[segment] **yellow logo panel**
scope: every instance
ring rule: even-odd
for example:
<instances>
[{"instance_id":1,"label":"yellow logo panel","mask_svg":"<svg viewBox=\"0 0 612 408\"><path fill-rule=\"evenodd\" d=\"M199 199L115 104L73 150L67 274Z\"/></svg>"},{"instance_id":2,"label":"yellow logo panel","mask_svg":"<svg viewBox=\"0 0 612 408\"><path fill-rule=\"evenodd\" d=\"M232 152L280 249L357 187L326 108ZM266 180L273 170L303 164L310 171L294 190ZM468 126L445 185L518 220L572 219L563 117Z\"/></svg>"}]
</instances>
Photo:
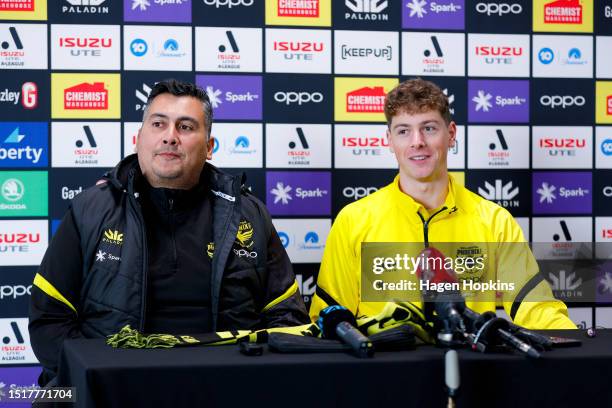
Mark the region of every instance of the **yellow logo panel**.
<instances>
[{"instance_id":1,"label":"yellow logo panel","mask_svg":"<svg viewBox=\"0 0 612 408\"><path fill-rule=\"evenodd\" d=\"M449 171L449 174L453 176L455 181L460 185L465 187L465 172L463 172Z\"/></svg>"},{"instance_id":2,"label":"yellow logo panel","mask_svg":"<svg viewBox=\"0 0 612 408\"><path fill-rule=\"evenodd\" d=\"M0 0L0 20L47 20L47 0Z\"/></svg>"},{"instance_id":3,"label":"yellow logo panel","mask_svg":"<svg viewBox=\"0 0 612 408\"><path fill-rule=\"evenodd\" d=\"M266 0L265 5L266 25L301 26L331 26L331 0Z\"/></svg>"},{"instance_id":4,"label":"yellow logo panel","mask_svg":"<svg viewBox=\"0 0 612 408\"><path fill-rule=\"evenodd\" d=\"M394 78L336 77L334 80L334 109L336 121L365 122L386 122L384 115L384 102L386 94L398 84L398 79Z\"/></svg>"},{"instance_id":5,"label":"yellow logo panel","mask_svg":"<svg viewBox=\"0 0 612 408\"><path fill-rule=\"evenodd\" d=\"M120 119L120 74L76 74L51 73L52 118Z\"/></svg>"},{"instance_id":6,"label":"yellow logo panel","mask_svg":"<svg viewBox=\"0 0 612 408\"><path fill-rule=\"evenodd\" d=\"M533 0L533 32L593 32L593 0Z\"/></svg>"},{"instance_id":7,"label":"yellow logo panel","mask_svg":"<svg viewBox=\"0 0 612 408\"><path fill-rule=\"evenodd\" d=\"M597 81L596 84L596 124L612 124L612 81Z\"/></svg>"}]
</instances>

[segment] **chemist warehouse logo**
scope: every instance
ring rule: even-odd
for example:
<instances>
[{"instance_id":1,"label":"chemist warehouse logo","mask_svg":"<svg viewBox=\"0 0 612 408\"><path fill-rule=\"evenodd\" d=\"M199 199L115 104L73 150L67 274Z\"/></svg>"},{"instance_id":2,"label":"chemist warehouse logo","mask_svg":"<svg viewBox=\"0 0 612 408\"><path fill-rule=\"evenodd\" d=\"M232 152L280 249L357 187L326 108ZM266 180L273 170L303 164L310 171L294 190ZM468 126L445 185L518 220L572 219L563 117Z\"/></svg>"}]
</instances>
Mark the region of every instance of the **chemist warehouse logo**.
<instances>
[{"instance_id":1,"label":"chemist warehouse logo","mask_svg":"<svg viewBox=\"0 0 612 408\"><path fill-rule=\"evenodd\" d=\"M65 74L53 73L51 77L52 83L52 118L120 118L120 79L119 74Z\"/></svg>"},{"instance_id":2,"label":"chemist warehouse logo","mask_svg":"<svg viewBox=\"0 0 612 408\"><path fill-rule=\"evenodd\" d=\"M47 123L26 123L8 122L6 123L0 123L0 167L46 167L48 164L48 158L47 154L48 146L47 142L48 138L48 127Z\"/></svg>"},{"instance_id":3,"label":"chemist warehouse logo","mask_svg":"<svg viewBox=\"0 0 612 408\"><path fill-rule=\"evenodd\" d=\"M266 0L266 25L300 25L331 26L331 0Z\"/></svg>"},{"instance_id":4,"label":"chemist warehouse logo","mask_svg":"<svg viewBox=\"0 0 612 408\"><path fill-rule=\"evenodd\" d=\"M371 78L335 78L335 118L339 121L384 121L384 103L386 93L396 85L397 80L393 79Z\"/></svg>"},{"instance_id":5,"label":"chemist warehouse logo","mask_svg":"<svg viewBox=\"0 0 612 408\"><path fill-rule=\"evenodd\" d=\"M123 244L123 236L124 234L116 230L113 229L109 229L104 231L102 241L108 243L116 245L120 245L119 246Z\"/></svg>"}]
</instances>

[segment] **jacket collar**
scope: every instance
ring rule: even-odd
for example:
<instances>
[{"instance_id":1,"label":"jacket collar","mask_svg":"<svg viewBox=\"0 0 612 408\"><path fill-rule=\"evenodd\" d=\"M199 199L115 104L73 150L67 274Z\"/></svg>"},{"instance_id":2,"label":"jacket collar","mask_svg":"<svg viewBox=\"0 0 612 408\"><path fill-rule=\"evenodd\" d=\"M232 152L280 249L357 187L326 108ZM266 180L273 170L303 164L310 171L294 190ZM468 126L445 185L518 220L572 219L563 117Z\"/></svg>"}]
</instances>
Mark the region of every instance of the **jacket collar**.
<instances>
[{"instance_id":1,"label":"jacket collar","mask_svg":"<svg viewBox=\"0 0 612 408\"><path fill-rule=\"evenodd\" d=\"M462 187L457 185L457 183L453 176L449 174L448 192L444 202L439 208L428 211L424 206L409 195L401 191L399 183L399 173L394 179L390 187L395 201L403 211L412 216L412 215L416 216L420 224L421 220L417 215L419 212L425 220L445 207L447 208L437 216L450 214L458 210L457 203L457 195L462 193L459 191Z\"/></svg>"}]
</instances>

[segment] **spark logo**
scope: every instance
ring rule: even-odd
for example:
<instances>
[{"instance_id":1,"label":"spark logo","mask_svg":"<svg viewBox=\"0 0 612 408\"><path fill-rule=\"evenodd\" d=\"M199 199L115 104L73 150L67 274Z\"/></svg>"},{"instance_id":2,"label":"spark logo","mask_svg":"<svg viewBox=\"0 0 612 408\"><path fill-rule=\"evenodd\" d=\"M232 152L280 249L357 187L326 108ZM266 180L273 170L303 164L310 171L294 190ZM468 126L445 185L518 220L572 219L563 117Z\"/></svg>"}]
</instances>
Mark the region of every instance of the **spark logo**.
<instances>
[{"instance_id":1,"label":"spark logo","mask_svg":"<svg viewBox=\"0 0 612 408\"><path fill-rule=\"evenodd\" d=\"M397 79L383 78L354 78L336 77L334 86L335 96L334 101L335 121L355 121L384 122L384 101L386 93L397 84Z\"/></svg>"},{"instance_id":2,"label":"spark logo","mask_svg":"<svg viewBox=\"0 0 612 408\"><path fill-rule=\"evenodd\" d=\"M268 0L265 5L266 25L270 25L327 26L331 26L331 0Z\"/></svg>"},{"instance_id":3,"label":"spark logo","mask_svg":"<svg viewBox=\"0 0 612 408\"><path fill-rule=\"evenodd\" d=\"M476 103L475 108L476 111L482 110L484 112L488 112L491 107L492 109L492 104L490 101L492 97L491 93L486 93L486 95L484 90L478 90L477 94L478 95L474 97L473 96L472 101Z\"/></svg>"},{"instance_id":4,"label":"spark logo","mask_svg":"<svg viewBox=\"0 0 612 408\"><path fill-rule=\"evenodd\" d=\"M540 32L544 31L565 32L593 32L593 20L594 8L593 1L577 0L533 0L533 31Z\"/></svg>"},{"instance_id":5,"label":"spark logo","mask_svg":"<svg viewBox=\"0 0 612 408\"><path fill-rule=\"evenodd\" d=\"M47 20L47 1L43 0L0 0L0 20Z\"/></svg>"},{"instance_id":6,"label":"spark logo","mask_svg":"<svg viewBox=\"0 0 612 408\"><path fill-rule=\"evenodd\" d=\"M52 113L52 118L120 118L120 74L67 74L51 73Z\"/></svg>"},{"instance_id":7,"label":"spark logo","mask_svg":"<svg viewBox=\"0 0 612 408\"><path fill-rule=\"evenodd\" d=\"M492 80L488 81L474 80L468 80L468 97L472 103L472 108L468 110L468 120L472 122L490 123L492 122L525 123L529 121L529 85L528 81L513 80Z\"/></svg>"},{"instance_id":8,"label":"spark logo","mask_svg":"<svg viewBox=\"0 0 612 408\"><path fill-rule=\"evenodd\" d=\"M117 245L122 245L123 241L123 233L118 232L117 230L109 229L105 231L104 232L104 236L102 240L104 242L105 242Z\"/></svg>"},{"instance_id":9,"label":"spark logo","mask_svg":"<svg viewBox=\"0 0 612 408\"><path fill-rule=\"evenodd\" d=\"M402 0L402 28L430 29L434 28L443 29L464 29L465 0L440 0L436 1L416 0Z\"/></svg>"},{"instance_id":10,"label":"spark logo","mask_svg":"<svg viewBox=\"0 0 612 408\"><path fill-rule=\"evenodd\" d=\"M306 215L329 214L331 207L331 196L329 193L331 185L331 174L327 172L268 172L266 176L267 194L267 204L271 214L278 215Z\"/></svg>"},{"instance_id":11,"label":"spark logo","mask_svg":"<svg viewBox=\"0 0 612 408\"><path fill-rule=\"evenodd\" d=\"M478 186L478 194L488 200L494 201L506 208L519 207L519 200L515 200L513 199L519 195L519 187L514 187L512 181L505 183L500 179L496 179L493 185L486 180L484 184L484 188Z\"/></svg>"},{"instance_id":12,"label":"spark logo","mask_svg":"<svg viewBox=\"0 0 612 408\"><path fill-rule=\"evenodd\" d=\"M580 173L533 173L533 212L540 214L583 214L590 213L592 208L592 173L578 172Z\"/></svg>"},{"instance_id":13,"label":"spark logo","mask_svg":"<svg viewBox=\"0 0 612 408\"><path fill-rule=\"evenodd\" d=\"M251 119L256 120L262 118L262 103L261 99L262 91L262 80L261 76L204 75L197 75L196 80L197 84L206 90L208 96L215 111L215 117L219 119Z\"/></svg>"},{"instance_id":14,"label":"spark logo","mask_svg":"<svg viewBox=\"0 0 612 408\"><path fill-rule=\"evenodd\" d=\"M190 0L124 0L124 21L130 21L153 22L172 22L191 23L191 7Z\"/></svg>"},{"instance_id":15,"label":"spark logo","mask_svg":"<svg viewBox=\"0 0 612 408\"><path fill-rule=\"evenodd\" d=\"M540 196L540 203L544 202L545 201L549 204L553 202L553 200L557 198L556 197L555 193L556 187L545 182L543 182L541 187L537 189L537 192Z\"/></svg>"}]
</instances>

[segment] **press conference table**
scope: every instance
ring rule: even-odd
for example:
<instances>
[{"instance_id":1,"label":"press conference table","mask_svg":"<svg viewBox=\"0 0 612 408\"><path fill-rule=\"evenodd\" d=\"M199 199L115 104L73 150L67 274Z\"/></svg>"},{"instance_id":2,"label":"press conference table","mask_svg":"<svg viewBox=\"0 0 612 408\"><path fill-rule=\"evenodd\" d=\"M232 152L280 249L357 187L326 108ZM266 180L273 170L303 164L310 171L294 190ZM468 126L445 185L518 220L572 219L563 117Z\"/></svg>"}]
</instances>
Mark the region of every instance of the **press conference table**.
<instances>
[{"instance_id":1,"label":"press conference table","mask_svg":"<svg viewBox=\"0 0 612 408\"><path fill-rule=\"evenodd\" d=\"M444 349L423 345L412 351L394 352L378 352L372 359L360 359L347 354L277 354L266 349L263 356L245 356L239 353L237 346L191 347L168 349L114 349L106 345L102 339L66 340L61 357L58 385L77 387L77 407L233 407L377 407L445 407L444 374ZM465 349L459 351L461 382L461 393L457 401L459 407L551 407L612 406L612 330L602 331L593 339L586 338L582 331L553 331L547 333L582 339L583 347L553 350L545 353L541 359L534 361L514 354L482 354Z\"/></svg>"}]
</instances>

